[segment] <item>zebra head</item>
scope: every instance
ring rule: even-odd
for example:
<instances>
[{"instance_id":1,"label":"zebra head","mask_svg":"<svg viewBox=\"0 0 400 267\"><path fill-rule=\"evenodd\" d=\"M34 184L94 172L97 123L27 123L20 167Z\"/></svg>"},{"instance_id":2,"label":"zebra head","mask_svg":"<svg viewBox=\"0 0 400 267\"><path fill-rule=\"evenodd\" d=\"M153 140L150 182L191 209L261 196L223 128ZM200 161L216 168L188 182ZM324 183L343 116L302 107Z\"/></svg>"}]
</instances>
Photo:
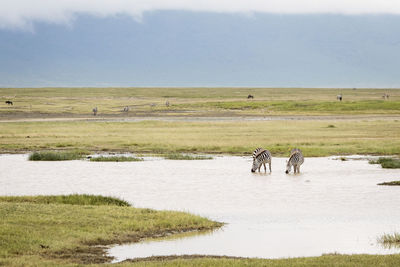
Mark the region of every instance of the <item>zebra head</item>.
<instances>
[{"instance_id":1,"label":"zebra head","mask_svg":"<svg viewBox=\"0 0 400 267\"><path fill-rule=\"evenodd\" d=\"M253 160L253 164L252 167L251 172L254 172L260 167L261 163L262 162L258 161L254 156Z\"/></svg>"},{"instance_id":2,"label":"zebra head","mask_svg":"<svg viewBox=\"0 0 400 267\"><path fill-rule=\"evenodd\" d=\"M290 161L287 161L286 172L284 173L288 174L291 170L292 164L291 166Z\"/></svg>"}]
</instances>

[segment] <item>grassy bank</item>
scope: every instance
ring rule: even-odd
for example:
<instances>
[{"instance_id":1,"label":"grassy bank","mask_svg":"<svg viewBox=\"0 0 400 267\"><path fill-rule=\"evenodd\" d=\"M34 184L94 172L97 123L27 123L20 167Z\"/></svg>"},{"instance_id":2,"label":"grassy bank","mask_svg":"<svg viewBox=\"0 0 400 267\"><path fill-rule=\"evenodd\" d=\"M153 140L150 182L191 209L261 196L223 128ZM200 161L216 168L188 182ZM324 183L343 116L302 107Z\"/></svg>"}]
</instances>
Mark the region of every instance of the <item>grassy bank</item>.
<instances>
[{"instance_id":1,"label":"grassy bank","mask_svg":"<svg viewBox=\"0 0 400 267\"><path fill-rule=\"evenodd\" d=\"M323 266L341 266L350 267L381 266L398 266L400 261L400 255L339 255L334 254L318 257L296 258L271 260L265 259L236 259L220 257L212 258L208 257L168 257L156 259L153 261L145 261L133 263L129 262L118 265L123 267L128 266L132 266L139 267L144 266L148 267L171 266L179 266L183 267L190 266L212 266L221 267L252 266L256 267L260 266L267 267L308 266L312 267Z\"/></svg>"},{"instance_id":2,"label":"grassy bank","mask_svg":"<svg viewBox=\"0 0 400 267\"><path fill-rule=\"evenodd\" d=\"M7 106L3 101L0 105L0 117L11 117L23 118L35 117L44 118L49 116L70 117L81 115L92 116L92 108L98 107L98 116L108 115L121 116L169 116L206 115L210 116L261 115L287 115L312 114L316 115L343 114L400 114L400 90L392 89L381 90L377 89L351 89L335 88L329 89L307 88L0 88L0 94L5 101L10 99L14 102L14 106ZM342 93L344 101L336 101L336 95ZM391 96L389 100L382 100L383 93L387 93ZM246 99L249 94L253 95L255 98L251 100ZM124 107L129 107L129 112L123 112ZM166 100L171 104L166 107Z\"/></svg>"},{"instance_id":3,"label":"grassy bank","mask_svg":"<svg viewBox=\"0 0 400 267\"><path fill-rule=\"evenodd\" d=\"M400 122L396 120L355 121L318 121L296 120L294 121L244 121L222 122L173 122L157 121L123 122L14 122L0 123L0 152L34 151L47 149L52 150L73 150L80 149L92 151L111 151L164 154L199 153L206 154L219 153L241 155L250 155L256 147L268 148L274 156L280 155L287 156L292 147L300 147L306 156L319 156L353 154L400 155Z\"/></svg>"},{"instance_id":4,"label":"grassy bank","mask_svg":"<svg viewBox=\"0 0 400 267\"><path fill-rule=\"evenodd\" d=\"M106 197L82 195L72 195L70 196L11 197L0 197L0 215L1 219L0 236L0 265L66 265L70 263L98 263L110 260L104 253L104 247L92 246L137 241L145 237L161 236L170 233L194 230L211 229L222 225L197 216L181 212L159 211L129 207L126 202Z\"/></svg>"}]
</instances>

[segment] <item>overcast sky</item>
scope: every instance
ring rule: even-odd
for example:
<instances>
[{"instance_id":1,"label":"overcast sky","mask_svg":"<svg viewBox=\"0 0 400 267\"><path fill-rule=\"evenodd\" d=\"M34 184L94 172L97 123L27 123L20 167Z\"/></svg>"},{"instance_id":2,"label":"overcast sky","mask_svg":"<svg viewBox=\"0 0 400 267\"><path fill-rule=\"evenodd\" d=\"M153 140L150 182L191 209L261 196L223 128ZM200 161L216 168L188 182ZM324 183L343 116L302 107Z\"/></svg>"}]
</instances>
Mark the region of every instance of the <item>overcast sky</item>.
<instances>
[{"instance_id":1,"label":"overcast sky","mask_svg":"<svg viewBox=\"0 0 400 267\"><path fill-rule=\"evenodd\" d=\"M85 86L186 86L333 87L400 87L400 0L386 0L263 0L182 0L178 1L159 0L0 0L0 87Z\"/></svg>"},{"instance_id":2,"label":"overcast sky","mask_svg":"<svg viewBox=\"0 0 400 267\"><path fill-rule=\"evenodd\" d=\"M32 30L34 22L41 21L55 23L68 24L72 23L75 16L84 14L103 17L119 15L124 14L129 15L138 20L140 20L144 12L151 11L173 10L178 11L194 11L228 13L239 13L250 15L255 12L266 13L291 14L314 14L318 13L341 14L355 15L366 14L400 14L400 0L33 0L1 0L0 17L0 27L5 28L15 28Z\"/></svg>"}]
</instances>

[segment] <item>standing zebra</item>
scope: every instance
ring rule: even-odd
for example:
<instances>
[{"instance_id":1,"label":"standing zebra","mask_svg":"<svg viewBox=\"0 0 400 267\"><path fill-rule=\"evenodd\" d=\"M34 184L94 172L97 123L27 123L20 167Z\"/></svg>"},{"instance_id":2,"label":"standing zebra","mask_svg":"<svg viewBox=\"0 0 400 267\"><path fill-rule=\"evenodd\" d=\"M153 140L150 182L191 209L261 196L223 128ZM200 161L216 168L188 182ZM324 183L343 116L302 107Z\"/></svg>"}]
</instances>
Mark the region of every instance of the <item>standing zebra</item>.
<instances>
[{"instance_id":1,"label":"standing zebra","mask_svg":"<svg viewBox=\"0 0 400 267\"><path fill-rule=\"evenodd\" d=\"M337 100L342 101L342 94L338 94L340 95L337 95Z\"/></svg>"},{"instance_id":2,"label":"standing zebra","mask_svg":"<svg viewBox=\"0 0 400 267\"><path fill-rule=\"evenodd\" d=\"M291 154L288 161L287 160L286 174L288 174L291 170L292 165L294 168L294 173L299 173L300 171L300 167L303 163L304 162L304 158L302 153L300 149L292 149Z\"/></svg>"},{"instance_id":3,"label":"standing zebra","mask_svg":"<svg viewBox=\"0 0 400 267\"><path fill-rule=\"evenodd\" d=\"M302 153L302 151L301 150L297 148L293 148L290 152L290 156L291 155L295 152L299 152Z\"/></svg>"},{"instance_id":4,"label":"standing zebra","mask_svg":"<svg viewBox=\"0 0 400 267\"><path fill-rule=\"evenodd\" d=\"M96 117L98 110L98 108L96 107L92 109L94 117L95 115Z\"/></svg>"},{"instance_id":5,"label":"standing zebra","mask_svg":"<svg viewBox=\"0 0 400 267\"><path fill-rule=\"evenodd\" d=\"M266 163L268 163L270 172L271 172L271 155L270 151L267 150L262 148L257 148L253 153L253 165L251 171L251 172L255 172L258 168L258 171L260 171L261 165L264 165L264 169L266 173Z\"/></svg>"}]
</instances>

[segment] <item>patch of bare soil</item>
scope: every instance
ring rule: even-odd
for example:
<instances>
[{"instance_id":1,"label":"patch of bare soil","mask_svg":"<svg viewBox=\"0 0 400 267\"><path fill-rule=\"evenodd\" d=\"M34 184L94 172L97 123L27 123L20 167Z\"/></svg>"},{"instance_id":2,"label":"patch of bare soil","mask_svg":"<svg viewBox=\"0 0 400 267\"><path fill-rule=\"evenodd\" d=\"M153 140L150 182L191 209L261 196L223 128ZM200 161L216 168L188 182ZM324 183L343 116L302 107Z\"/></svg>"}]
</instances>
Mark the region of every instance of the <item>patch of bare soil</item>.
<instances>
[{"instance_id":1,"label":"patch of bare soil","mask_svg":"<svg viewBox=\"0 0 400 267\"><path fill-rule=\"evenodd\" d=\"M148 238L159 238L187 232L198 232L211 230L213 229L202 227L189 227L177 230L157 231L141 234L137 233L134 233L121 236L116 236L112 239L100 239L85 243L81 246L77 246L76 248L53 251L45 249L42 254L45 257L52 259L59 259L78 264L95 264L111 262L114 259L106 254L107 245L130 243L135 243ZM222 223L215 228L222 226Z\"/></svg>"},{"instance_id":2,"label":"patch of bare soil","mask_svg":"<svg viewBox=\"0 0 400 267\"><path fill-rule=\"evenodd\" d=\"M207 122L220 121L269 121L312 120L320 120L324 121L333 120L353 120L357 121L362 120L400 120L400 115L273 115L269 116L249 115L245 115L229 112L205 113L194 112L192 113L178 112L162 113L152 112L138 112L134 113L108 114L99 114L95 116L88 114L56 113L0 113L0 122L29 122L74 121L93 121L116 122L133 122L147 120L172 121L185 121L190 122L203 121Z\"/></svg>"}]
</instances>

